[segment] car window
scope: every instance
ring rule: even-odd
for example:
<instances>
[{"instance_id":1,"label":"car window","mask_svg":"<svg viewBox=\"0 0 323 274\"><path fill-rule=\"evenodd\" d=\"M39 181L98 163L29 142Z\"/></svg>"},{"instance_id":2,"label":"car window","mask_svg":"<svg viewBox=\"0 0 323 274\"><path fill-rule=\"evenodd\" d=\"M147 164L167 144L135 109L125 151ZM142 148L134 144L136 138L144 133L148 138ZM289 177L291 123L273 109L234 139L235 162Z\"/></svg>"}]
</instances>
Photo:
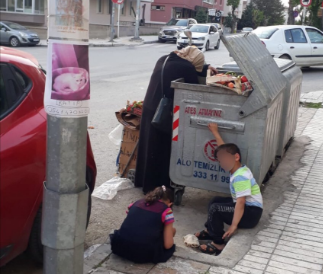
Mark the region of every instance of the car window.
<instances>
[{"instance_id":1,"label":"car window","mask_svg":"<svg viewBox=\"0 0 323 274\"><path fill-rule=\"evenodd\" d=\"M264 27L262 28L258 28L252 32L254 33L261 39L270 39L274 33L279 29L275 27Z\"/></svg>"},{"instance_id":2,"label":"car window","mask_svg":"<svg viewBox=\"0 0 323 274\"><path fill-rule=\"evenodd\" d=\"M0 68L1 76L0 85L1 89L0 94L0 119L3 118L17 107L23 99L29 90L31 86L31 81L19 70L16 67L12 66L9 67L7 64L0 64Z\"/></svg>"},{"instance_id":3,"label":"car window","mask_svg":"<svg viewBox=\"0 0 323 274\"><path fill-rule=\"evenodd\" d=\"M306 31L310 39L311 43L323 43L323 34L317 30L308 28L306 28Z\"/></svg>"},{"instance_id":4,"label":"car window","mask_svg":"<svg viewBox=\"0 0 323 274\"><path fill-rule=\"evenodd\" d=\"M285 41L288 43L293 43L293 40L292 35L290 30L286 30L284 31L285 35Z\"/></svg>"},{"instance_id":5,"label":"car window","mask_svg":"<svg viewBox=\"0 0 323 274\"><path fill-rule=\"evenodd\" d=\"M6 22L7 26L12 29L17 30L27 30L25 27L16 23L10 22Z\"/></svg>"},{"instance_id":6,"label":"car window","mask_svg":"<svg viewBox=\"0 0 323 274\"><path fill-rule=\"evenodd\" d=\"M3 66L0 66L1 70L0 68L0 118L4 112L5 113L8 109L8 100L5 91L6 85L5 87L5 82L3 72L4 71L2 67Z\"/></svg>"},{"instance_id":7,"label":"car window","mask_svg":"<svg viewBox=\"0 0 323 274\"><path fill-rule=\"evenodd\" d=\"M178 20L176 24L176 26L187 26L188 24L188 20Z\"/></svg>"},{"instance_id":8,"label":"car window","mask_svg":"<svg viewBox=\"0 0 323 274\"><path fill-rule=\"evenodd\" d=\"M307 43L307 40L304 33L302 29L292 29L290 30L293 41L293 43Z\"/></svg>"},{"instance_id":9,"label":"car window","mask_svg":"<svg viewBox=\"0 0 323 274\"><path fill-rule=\"evenodd\" d=\"M189 27L189 28L192 32L207 33L208 33L209 27L210 26L196 25L196 24Z\"/></svg>"}]
</instances>

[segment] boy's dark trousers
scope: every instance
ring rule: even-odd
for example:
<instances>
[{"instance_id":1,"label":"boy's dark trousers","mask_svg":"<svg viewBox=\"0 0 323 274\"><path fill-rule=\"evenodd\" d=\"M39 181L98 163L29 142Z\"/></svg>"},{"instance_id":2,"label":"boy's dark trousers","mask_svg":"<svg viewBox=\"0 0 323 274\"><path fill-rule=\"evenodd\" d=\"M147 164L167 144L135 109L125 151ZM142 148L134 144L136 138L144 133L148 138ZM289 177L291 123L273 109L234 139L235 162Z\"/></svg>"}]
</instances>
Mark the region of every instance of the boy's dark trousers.
<instances>
[{"instance_id":1,"label":"boy's dark trousers","mask_svg":"<svg viewBox=\"0 0 323 274\"><path fill-rule=\"evenodd\" d=\"M224 240L222 238L224 234L224 223L231 225L234 216L235 204L232 198L228 197L214 197L210 202L208 208L208 219L205 225L210 236L212 237L215 244L224 244ZM238 228L251 228L255 227L258 223L261 217L262 213L262 208L254 206L249 206L245 205L244 213L239 223Z\"/></svg>"}]
</instances>

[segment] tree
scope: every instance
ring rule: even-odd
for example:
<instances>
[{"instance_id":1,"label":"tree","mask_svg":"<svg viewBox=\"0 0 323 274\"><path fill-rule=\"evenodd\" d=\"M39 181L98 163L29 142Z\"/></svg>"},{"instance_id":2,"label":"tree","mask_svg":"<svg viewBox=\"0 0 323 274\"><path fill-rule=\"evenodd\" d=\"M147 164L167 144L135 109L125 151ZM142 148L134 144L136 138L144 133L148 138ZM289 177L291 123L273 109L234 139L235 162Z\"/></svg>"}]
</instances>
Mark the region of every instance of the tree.
<instances>
[{"instance_id":1,"label":"tree","mask_svg":"<svg viewBox=\"0 0 323 274\"><path fill-rule=\"evenodd\" d=\"M196 19L198 23L206 23L207 21L207 15L205 11L206 10L200 9L198 9L195 19Z\"/></svg>"},{"instance_id":2,"label":"tree","mask_svg":"<svg viewBox=\"0 0 323 274\"><path fill-rule=\"evenodd\" d=\"M291 25L294 25L295 23L294 11L295 7L297 7L300 3L300 1L298 0L289 0L288 15L288 19L287 23Z\"/></svg>"},{"instance_id":3,"label":"tree","mask_svg":"<svg viewBox=\"0 0 323 274\"><path fill-rule=\"evenodd\" d=\"M285 22L284 13L284 6L281 1L282 0L270 0L272 1L264 0L253 0L253 4L254 3L257 10L263 11L263 19L261 23L261 25L267 26L268 25L279 25L284 23Z\"/></svg>"},{"instance_id":4,"label":"tree","mask_svg":"<svg viewBox=\"0 0 323 274\"><path fill-rule=\"evenodd\" d=\"M256 28L263 22L264 18L264 16L263 11L257 10L252 2L250 2L246 7L246 8L243 13L241 19L238 24L238 29L241 29L245 27L251 27L255 29Z\"/></svg>"},{"instance_id":5,"label":"tree","mask_svg":"<svg viewBox=\"0 0 323 274\"><path fill-rule=\"evenodd\" d=\"M236 28L237 18L235 14L235 11L238 7L240 3L240 0L227 0L227 6L231 6L232 8L232 18L231 33L235 33L236 32Z\"/></svg>"},{"instance_id":6,"label":"tree","mask_svg":"<svg viewBox=\"0 0 323 274\"><path fill-rule=\"evenodd\" d=\"M245 27L250 27L254 28L253 21L253 15L254 7L251 1L246 7L247 8L243 11L242 16L238 23L238 29L241 29Z\"/></svg>"},{"instance_id":7,"label":"tree","mask_svg":"<svg viewBox=\"0 0 323 274\"><path fill-rule=\"evenodd\" d=\"M308 9L309 11L309 25L313 26L319 29L321 29L321 20L319 16L318 18L318 14L321 4L322 6L322 0L312 0L312 2Z\"/></svg>"},{"instance_id":8,"label":"tree","mask_svg":"<svg viewBox=\"0 0 323 274\"><path fill-rule=\"evenodd\" d=\"M230 13L229 12L227 17L225 17L224 24L225 27L230 27L230 28L232 27L233 17L232 19L232 14Z\"/></svg>"}]
</instances>

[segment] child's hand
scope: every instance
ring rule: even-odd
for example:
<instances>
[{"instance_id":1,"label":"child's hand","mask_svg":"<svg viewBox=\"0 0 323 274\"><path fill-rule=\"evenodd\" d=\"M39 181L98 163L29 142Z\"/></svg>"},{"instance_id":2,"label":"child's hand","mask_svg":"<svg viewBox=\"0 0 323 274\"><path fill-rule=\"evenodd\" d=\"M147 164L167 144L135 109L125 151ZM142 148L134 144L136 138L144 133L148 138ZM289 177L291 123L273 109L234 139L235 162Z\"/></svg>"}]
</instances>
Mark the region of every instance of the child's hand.
<instances>
[{"instance_id":1,"label":"child's hand","mask_svg":"<svg viewBox=\"0 0 323 274\"><path fill-rule=\"evenodd\" d=\"M237 226L231 225L227 231L227 233L226 231L222 238L225 239L227 237L231 237L237 229Z\"/></svg>"},{"instance_id":2,"label":"child's hand","mask_svg":"<svg viewBox=\"0 0 323 274\"><path fill-rule=\"evenodd\" d=\"M215 123L210 123L208 126L208 127L212 133L217 133L218 131L218 125Z\"/></svg>"}]
</instances>

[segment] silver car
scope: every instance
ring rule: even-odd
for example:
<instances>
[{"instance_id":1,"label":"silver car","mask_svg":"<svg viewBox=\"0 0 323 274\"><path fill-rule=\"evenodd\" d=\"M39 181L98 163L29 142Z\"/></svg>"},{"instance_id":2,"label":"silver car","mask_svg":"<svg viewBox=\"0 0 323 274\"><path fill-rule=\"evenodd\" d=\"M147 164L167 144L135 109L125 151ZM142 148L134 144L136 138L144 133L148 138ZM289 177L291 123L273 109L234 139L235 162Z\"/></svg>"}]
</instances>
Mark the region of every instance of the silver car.
<instances>
[{"instance_id":1,"label":"silver car","mask_svg":"<svg viewBox=\"0 0 323 274\"><path fill-rule=\"evenodd\" d=\"M17 47L21 45L35 45L39 44L40 40L39 36L34 32L31 31L26 28L25 27L13 22L5 21L1 21L0 24L0 43L3 44L9 44L13 47Z\"/></svg>"},{"instance_id":2,"label":"silver car","mask_svg":"<svg viewBox=\"0 0 323 274\"><path fill-rule=\"evenodd\" d=\"M176 42L179 34L185 29L189 27L190 25L197 24L196 20L192 18L184 19L178 19L180 18L175 19L173 18L165 25L167 26L162 27L159 33L158 38L159 42L163 42L170 41Z\"/></svg>"}]
</instances>

